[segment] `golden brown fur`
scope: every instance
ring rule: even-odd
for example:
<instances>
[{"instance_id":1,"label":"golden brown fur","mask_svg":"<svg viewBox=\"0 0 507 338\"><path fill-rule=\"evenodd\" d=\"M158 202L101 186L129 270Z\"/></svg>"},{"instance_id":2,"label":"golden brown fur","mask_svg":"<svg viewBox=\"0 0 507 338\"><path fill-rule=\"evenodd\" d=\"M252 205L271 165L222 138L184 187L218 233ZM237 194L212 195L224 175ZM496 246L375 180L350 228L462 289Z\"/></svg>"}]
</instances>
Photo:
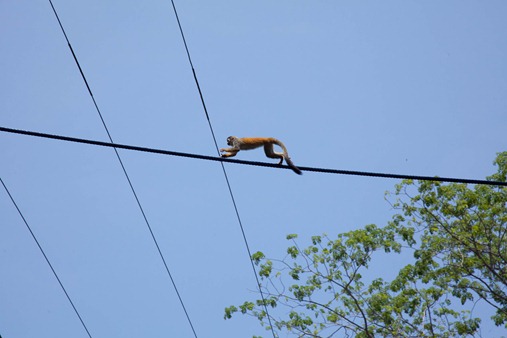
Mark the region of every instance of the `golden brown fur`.
<instances>
[{"instance_id":1,"label":"golden brown fur","mask_svg":"<svg viewBox=\"0 0 507 338\"><path fill-rule=\"evenodd\" d=\"M276 158L280 159L279 164L282 164L284 159L289 167L295 172L300 175L302 174L301 170L294 165L289 156L285 145L280 141L275 138L267 137L252 137L238 138L234 136L229 136L227 139L227 143L231 148L221 148L219 152L223 152L222 157L233 157L241 150L251 150L263 146L266 156L270 158ZM275 152L273 147L274 143L282 148L283 153Z\"/></svg>"}]
</instances>

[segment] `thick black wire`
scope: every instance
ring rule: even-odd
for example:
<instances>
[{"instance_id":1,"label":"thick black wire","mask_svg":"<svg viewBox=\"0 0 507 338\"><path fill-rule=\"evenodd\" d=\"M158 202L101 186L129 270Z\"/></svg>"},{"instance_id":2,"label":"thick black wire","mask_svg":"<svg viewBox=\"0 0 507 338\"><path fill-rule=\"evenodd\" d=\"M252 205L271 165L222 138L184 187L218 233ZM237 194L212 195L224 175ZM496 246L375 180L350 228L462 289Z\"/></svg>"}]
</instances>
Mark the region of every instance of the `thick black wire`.
<instances>
[{"instance_id":1,"label":"thick black wire","mask_svg":"<svg viewBox=\"0 0 507 338\"><path fill-rule=\"evenodd\" d=\"M293 170L287 166L270 163L242 160L187 153L159 149L106 142L64 136L37 132L16 129L3 127L0 127L0 131L11 133L38 137L72 142L99 146L110 147L121 149L174 156L192 158L204 160L224 162L249 165L282 169L286 169ZM457 178L443 177L438 177L384 173L370 172L347 170L306 167L297 167L303 171L336 174L374 177L398 179L407 179L423 181L431 181L472 184L496 186L507 186L507 182Z\"/></svg>"},{"instance_id":2,"label":"thick black wire","mask_svg":"<svg viewBox=\"0 0 507 338\"><path fill-rule=\"evenodd\" d=\"M108 147L151 153L213 161L241 164L293 170L287 166L270 163L242 160L179 152L152 148L113 143L64 136L37 132L16 129L3 127L0 127L0 131L17 134L39 137L86 144ZM459 183L498 186L507 186L507 182L457 178L432 176L424 176L400 174L383 173L347 170L307 167L297 166L303 171L360 176L400 179L409 179L414 180Z\"/></svg>"},{"instance_id":3,"label":"thick black wire","mask_svg":"<svg viewBox=\"0 0 507 338\"><path fill-rule=\"evenodd\" d=\"M263 306L266 312L269 324L269 326L274 338L276 338L273 325L272 325L266 302L256 270L247 238L240 216L235 199L224 164L221 162L222 169L237 218L242 234L249 258L255 277L260 294L263 301ZM174 0L171 0L173 9L184 45L188 59L199 94L201 101L208 123L210 129L217 153L220 154L220 153L217 141L209 116L202 92L199 83L193 64L179 17Z\"/></svg>"},{"instance_id":4,"label":"thick black wire","mask_svg":"<svg viewBox=\"0 0 507 338\"><path fill-rule=\"evenodd\" d=\"M114 148L115 153L130 187L147 226L170 279L179 300L195 337L197 338L197 335L188 313L167 264L152 229L132 183L117 149ZM100 110L78 60L74 52L61 21L51 0L49 0L54 13L66 40L73 57L87 88L105 130L111 143L113 143L113 140Z\"/></svg>"},{"instance_id":5,"label":"thick black wire","mask_svg":"<svg viewBox=\"0 0 507 338\"><path fill-rule=\"evenodd\" d=\"M20 209L14 199L1 177L0 176L0 181L12 202L26 226L37 245L58 282L60 286L67 298L73 309L80 321L83 327L90 338L92 337L89 331L82 318L70 297L64 286L53 267L43 249L33 232Z\"/></svg>"}]
</instances>

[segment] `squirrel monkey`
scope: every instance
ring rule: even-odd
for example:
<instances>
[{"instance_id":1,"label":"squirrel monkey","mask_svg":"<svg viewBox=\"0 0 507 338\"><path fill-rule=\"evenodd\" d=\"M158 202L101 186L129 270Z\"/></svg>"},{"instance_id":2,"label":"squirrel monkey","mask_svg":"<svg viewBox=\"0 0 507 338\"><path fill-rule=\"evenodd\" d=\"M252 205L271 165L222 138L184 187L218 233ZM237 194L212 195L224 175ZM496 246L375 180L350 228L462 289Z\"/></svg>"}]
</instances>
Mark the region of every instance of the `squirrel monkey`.
<instances>
[{"instance_id":1,"label":"squirrel monkey","mask_svg":"<svg viewBox=\"0 0 507 338\"><path fill-rule=\"evenodd\" d=\"M229 136L227 139L227 143L231 148L221 148L219 152L223 152L222 157L233 157L241 150L251 150L263 146L266 156L270 158L279 158L280 160L278 164L282 164L284 159L289 167L300 176L302 174L301 170L294 165L289 156L286 148L284 144L276 138L266 137L250 137L240 138L233 136ZM282 148L283 153L275 152L273 147L274 143Z\"/></svg>"}]
</instances>

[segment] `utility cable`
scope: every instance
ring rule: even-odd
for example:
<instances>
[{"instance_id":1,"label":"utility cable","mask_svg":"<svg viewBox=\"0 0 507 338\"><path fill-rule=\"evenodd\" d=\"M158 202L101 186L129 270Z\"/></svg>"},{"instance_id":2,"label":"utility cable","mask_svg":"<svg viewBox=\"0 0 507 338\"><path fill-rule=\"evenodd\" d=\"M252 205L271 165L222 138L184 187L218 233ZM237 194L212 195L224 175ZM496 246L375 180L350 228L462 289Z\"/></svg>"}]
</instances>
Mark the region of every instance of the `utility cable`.
<instances>
[{"instance_id":1,"label":"utility cable","mask_svg":"<svg viewBox=\"0 0 507 338\"><path fill-rule=\"evenodd\" d=\"M197 338L197 335L188 313L181 296L163 255L146 215L135 190L128 174L121 158L116 147L114 149L115 153L137 203L149 231L160 256L169 277L188 321L195 337ZM70 50L84 82L105 130L111 143L113 143L112 137L108 129L104 119L85 76L83 71L71 45L61 21L51 0L48 0L51 6Z\"/></svg>"},{"instance_id":2,"label":"utility cable","mask_svg":"<svg viewBox=\"0 0 507 338\"><path fill-rule=\"evenodd\" d=\"M292 170L289 166L270 163L218 157L173 151L145 147L114 143L105 142L79 138L36 132L16 129L3 127L0 127L0 131L10 133L65 141L106 147L110 147L135 151L190 158L212 161L224 162L282 169ZM472 184L496 186L507 186L507 182L473 179L432 176L425 176L401 174L386 173L359 171L297 166L300 170L305 171L323 173L347 175L399 179L409 179L414 180Z\"/></svg>"},{"instance_id":3,"label":"utility cable","mask_svg":"<svg viewBox=\"0 0 507 338\"><path fill-rule=\"evenodd\" d=\"M259 278L257 274L249 245L237 206L224 164L221 162L222 169L237 218L252 268L263 303L263 306L267 316L270 329L274 338L276 337L267 306L267 303L263 294ZM173 9L184 45L188 59L199 94L203 108L205 113L218 156L220 154L219 148L207 109L195 70L193 64L185 37L174 0L171 0Z\"/></svg>"},{"instance_id":4,"label":"utility cable","mask_svg":"<svg viewBox=\"0 0 507 338\"><path fill-rule=\"evenodd\" d=\"M30 233L37 245L54 275L72 307L77 316L86 332L89 337L92 338L90 333L82 318L73 302L70 297L64 286L48 258L43 249L32 230L14 199L1 177L0 176L0 181L12 202Z\"/></svg>"},{"instance_id":5,"label":"utility cable","mask_svg":"<svg viewBox=\"0 0 507 338\"><path fill-rule=\"evenodd\" d=\"M91 145L116 148L142 152L189 158L212 161L224 162L272 168L293 170L289 166L271 163L234 159L180 152L159 149L98 141L58 135L16 129L3 127L0 127L0 131L10 133L58 140ZM497 186L507 186L507 182L473 179L432 176L424 176L401 174L371 172L350 170L345 170L298 166L299 170L313 172L346 175L374 177L397 179L406 179L424 181L458 183Z\"/></svg>"}]
</instances>

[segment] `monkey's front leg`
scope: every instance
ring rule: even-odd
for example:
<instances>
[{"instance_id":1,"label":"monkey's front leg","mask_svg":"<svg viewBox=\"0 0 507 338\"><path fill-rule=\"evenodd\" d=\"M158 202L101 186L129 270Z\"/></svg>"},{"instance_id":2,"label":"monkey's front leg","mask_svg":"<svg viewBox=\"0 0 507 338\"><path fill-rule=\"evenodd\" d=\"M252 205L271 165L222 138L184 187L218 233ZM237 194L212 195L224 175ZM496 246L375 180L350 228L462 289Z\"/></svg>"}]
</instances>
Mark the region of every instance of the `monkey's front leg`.
<instances>
[{"instance_id":1,"label":"monkey's front leg","mask_svg":"<svg viewBox=\"0 0 507 338\"><path fill-rule=\"evenodd\" d=\"M239 150L240 149L232 148L221 148L220 151L220 152L224 153L222 155L221 153L221 157L232 157L236 155Z\"/></svg>"}]
</instances>

